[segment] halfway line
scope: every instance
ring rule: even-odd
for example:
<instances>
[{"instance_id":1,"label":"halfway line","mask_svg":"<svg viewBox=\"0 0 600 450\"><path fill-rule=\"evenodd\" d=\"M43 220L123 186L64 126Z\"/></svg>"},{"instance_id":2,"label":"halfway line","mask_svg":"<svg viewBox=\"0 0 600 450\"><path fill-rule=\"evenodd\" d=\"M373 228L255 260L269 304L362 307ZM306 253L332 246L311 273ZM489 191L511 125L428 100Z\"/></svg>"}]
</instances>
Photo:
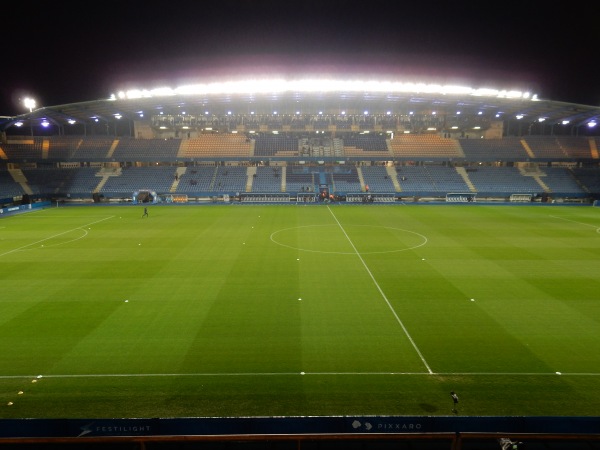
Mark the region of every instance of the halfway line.
<instances>
[{"instance_id":1,"label":"halfway line","mask_svg":"<svg viewBox=\"0 0 600 450\"><path fill-rule=\"evenodd\" d=\"M377 282L364 260L347 234L345 230L338 220L329 206L327 208L347 239L351 246L363 265L378 290L399 324L423 363L431 375L433 372L426 361L419 349L401 320L390 303L385 294Z\"/></svg>"}]
</instances>

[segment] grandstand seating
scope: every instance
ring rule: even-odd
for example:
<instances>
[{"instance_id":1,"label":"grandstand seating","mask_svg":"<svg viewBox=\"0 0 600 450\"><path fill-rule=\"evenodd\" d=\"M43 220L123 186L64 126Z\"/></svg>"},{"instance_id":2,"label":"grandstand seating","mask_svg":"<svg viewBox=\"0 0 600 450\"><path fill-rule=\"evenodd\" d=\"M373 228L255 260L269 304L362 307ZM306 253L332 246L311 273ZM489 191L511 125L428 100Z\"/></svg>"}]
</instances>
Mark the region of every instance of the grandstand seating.
<instances>
[{"instance_id":1,"label":"grandstand seating","mask_svg":"<svg viewBox=\"0 0 600 450\"><path fill-rule=\"evenodd\" d=\"M229 192L243 192L246 190L247 180L247 168L243 166L218 166L212 186L212 191L224 193L223 192L231 193Z\"/></svg>"},{"instance_id":2,"label":"grandstand seating","mask_svg":"<svg viewBox=\"0 0 600 450\"><path fill-rule=\"evenodd\" d=\"M125 197L129 196L135 191L142 189L163 193L169 192L174 179L175 172L175 168L171 166L150 166L148 167L128 167L118 171L107 177L107 182L100 188L100 193L108 196L112 195Z\"/></svg>"},{"instance_id":3,"label":"grandstand seating","mask_svg":"<svg viewBox=\"0 0 600 450\"><path fill-rule=\"evenodd\" d=\"M50 168L34 168L23 170L27 183L30 188L32 193L36 195L42 195L48 192L55 194L59 193L63 189L71 185L70 180L75 174L74 170Z\"/></svg>"},{"instance_id":4,"label":"grandstand seating","mask_svg":"<svg viewBox=\"0 0 600 450\"><path fill-rule=\"evenodd\" d=\"M421 158L426 156L449 159L456 158L460 158L465 156L457 140L448 138L444 138L437 135L429 134L423 135L396 135L390 142L392 152L395 157L410 157Z\"/></svg>"},{"instance_id":5,"label":"grandstand seating","mask_svg":"<svg viewBox=\"0 0 600 450\"><path fill-rule=\"evenodd\" d=\"M48 145L47 159L58 161L70 161L72 160L77 149L77 147L81 140L81 138L70 136L52 136L45 139Z\"/></svg>"},{"instance_id":6,"label":"grandstand seating","mask_svg":"<svg viewBox=\"0 0 600 450\"><path fill-rule=\"evenodd\" d=\"M389 193L397 191L393 179L397 173L394 170L391 176L386 167L382 166L361 166L360 168L363 178L364 185L369 187L369 192L385 192Z\"/></svg>"},{"instance_id":7,"label":"grandstand seating","mask_svg":"<svg viewBox=\"0 0 600 450\"><path fill-rule=\"evenodd\" d=\"M85 196L89 197L91 193L95 192L102 178L96 175L99 172L99 168L87 167L81 167L83 168L69 169L61 169L64 170L72 171L73 175L69 177L69 184L67 191L69 193L73 196Z\"/></svg>"},{"instance_id":8,"label":"grandstand seating","mask_svg":"<svg viewBox=\"0 0 600 450\"><path fill-rule=\"evenodd\" d=\"M478 192L490 195L496 195L507 192L514 193L532 194L541 193L545 190L532 176L523 176L517 167L504 167L480 166L474 171L469 172L469 178Z\"/></svg>"},{"instance_id":9,"label":"grandstand seating","mask_svg":"<svg viewBox=\"0 0 600 450\"><path fill-rule=\"evenodd\" d=\"M6 143L0 144L0 151L5 155L7 160L22 161L38 161L42 159L42 148L43 142L41 138L37 137L30 137L32 138L12 139Z\"/></svg>"},{"instance_id":10,"label":"grandstand seating","mask_svg":"<svg viewBox=\"0 0 600 450\"><path fill-rule=\"evenodd\" d=\"M354 193L363 191L363 187L356 168L354 167L348 167L346 172L335 172L331 174L332 183L334 192L343 192L341 193L353 192Z\"/></svg>"},{"instance_id":11,"label":"grandstand seating","mask_svg":"<svg viewBox=\"0 0 600 450\"><path fill-rule=\"evenodd\" d=\"M438 192L455 193L465 193L470 191L470 188L460 174L453 167L437 166L429 165L431 166L426 166L429 177L434 183Z\"/></svg>"},{"instance_id":12,"label":"grandstand seating","mask_svg":"<svg viewBox=\"0 0 600 450\"><path fill-rule=\"evenodd\" d=\"M112 155L113 158L119 161L170 161L176 159L182 141L178 139L147 139L119 138L118 143Z\"/></svg>"},{"instance_id":13,"label":"grandstand seating","mask_svg":"<svg viewBox=\"0 0 600 450\"><path fill-rule=\"evenodd\" d=\"M252 186L252 192L263 193L276 193L282 191L283 173L282 169L277 167L272 167L262 166L256 168L256 175L253 179Z\"/></svg>"},{"instance_id":14,"label":"grandstand seating","mask_svg":"<svg viewBox=\"0 0 600 450\"><path fill-rule=\"evenodd\" d=\"M578 183L586 193L600 193L600 170L596 168L572 168L571 171Z\"/></svg>"},{"instance_id":15,"label":"grandstand seating","mask_svg":"<svg viewBox=\"0 0 600 450\"><path fill-rule=\"evenodd\" d=\"M576 159L588 159L592 158L590 139L585 137L561 136L529 136L524 139L525 144L531 149L532 156L538 159L545 159L553 161Z\"/></svg>"},{"instance_id":16,"label":"grandstand seating","mask_svg":"<svg viewBox=\"0 0 600 450\"><path fill-rule=\"evenodd\" d=\"M598 160L598 138L567 136L532 136L495 139L454 139L432 135L399 135L390 140L378 133L362 134L354 132L339 137L258 134L251 139L242 134L207 134L187 139L135 139L130 137L86 136L15 137L0 145L0 198L18 197L24 194L52 197L59 196L88 197L95 193L110 197L129 197L135 190L148 189L161 194L214 195L220 193L252 192L290 193L317 192L320 185L325 184L334 193L364 192L367 185L372 193L396 193L400 196L441 196L451 192L471 192L483 195L508 196L512 194L543 194L595 198L600 194ZM291 124L295 119L316 124L317 118L283 118ZM264 164L280 157L283 164ZM579 168L584 160L589 168ZM305 158L313 161L297 163ZM329 158L325 163L318 158Z\"/></svg>"},{"instance_id":17,"label":"grandstand seating","mask_svg":"<svg viewBox=\"0 0 600 450\"><path fill-rule=\"evenodd\" d=\"M15 182L11 174L7 171L0 171L0 199L19 197L25 193L20 184Z\"/></svg>"},{"instance_id":18,"label":"grandstand seating","mask_svg":"<svg viewBox=\"0 0 600 450\"><path fill-rule=\"evenodd\" d=\"M541 170L542 174L540 177L541 181L548 187L550 193L565 195L578 195L586 193L584 189L575 178L574 173L567 168L559 167L548 167Z\"/></svg>"},{"instance_id":19,"label":"grandstand seating","mask_svg":"<svg viewBox=\"0 0 600 450\"><path fill-rule=\"evenodd\" d=\"M177 193L185 193L192 194L203 192L208 192L212 190L212 185L217 172L217 166L211 165L213 166L200 166L188 167L186 171L181 176L177 185L176 190Z\"/></svg>"},{"instance_id":20,"label":"grandstand seating","mask_svg":"<svg viewBox=\"0 0 600 450\"><path fill-rule=\"evenodd\" d=\"M459 140L465 159L469 161L524 161L531 157L526 152L521 139L508 137L501 139L463 139Z\"/></svg>"},{"instance_id":21,"label":"grandstand seating","mask_svg":"<svg viewBox=\"0 0 600 450\"><path fill-rule=\"evenodd\" d=\"M111 137L87 137L78 139L73 159L84 162L86 161L99 162L109 160L110 156L109 153L115 142L115 138Z\"/></svg>"},{"instance_id":22,"label":"grandstand seating","mask_svg":"<svg viewBox=\"0 0 600 450\"><path fill-rule=\"evenodd\" d=\"M257 156L271 157L279 155L280 156L299 156L299 142L298 138L278 135L270 135L268 136L257 136L255 139L255 146L254 155Z\"/></svg>"},{"instance_id":23,"label":"grandstand seating","mask_svg":"<svg viewBox=\"0 0 600 450\"><path fill-rule=\"evenodd\" d=\"M426 195L430 193L437 193L438 191L434 181L430 177L429 173L425 166L404 166L397 168L397 176L401 188L400 192L406 195Z\"/></svg>"},{"instance_id":24,"label":"grandstand seating","mask_svg":"<svg viewBox=\"0 0 600 450\"><path fill-rule=\"evenodd\" d=\"M318 180L316 181L314 180L313 173L306 171L295 171L289 168L286 171L286 192L316 192L315 184L318 184Z\"/></svg>"},{"instance_id":25,"label":"grandstand seating","mask_svg":"<svg viewBox=\"0 0 600 450\"><path fill-rule=\"evenodd\" d=\"M386 138L382 136L366 134L368 135L362 135L343 138L344 153L348 156L361 156L367 159L374 157L384 157L391 158L392 156L388 148Z\"/></svg>"},{"instance_id":26,"label":"grandstand seating","mask_svg":"<svg viewBox=\"0 0 600 450\"><path fill-rule=\"evenodd\" d=\"M213 158L215 159L233 157L246 158L251 157L253 145L252 141L242 134L232 134L226 133L224 134L204 134L198 137L180 141L180 147L177 154L178 157L187 158Z\"/></svg>"}]
</instances>

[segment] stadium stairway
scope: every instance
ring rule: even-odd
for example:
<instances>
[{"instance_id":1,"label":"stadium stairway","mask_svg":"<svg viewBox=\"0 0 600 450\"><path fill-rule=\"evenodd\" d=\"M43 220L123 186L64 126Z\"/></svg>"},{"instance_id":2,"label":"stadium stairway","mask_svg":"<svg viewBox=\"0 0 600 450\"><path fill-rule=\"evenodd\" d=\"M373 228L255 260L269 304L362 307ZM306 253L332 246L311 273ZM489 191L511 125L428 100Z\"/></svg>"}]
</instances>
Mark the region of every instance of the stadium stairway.
<instances>
[{"instance_id":1,"label":"stadium stairway","mask_svg":"<svg viewBox=\"0 0 600 450\"><path fill-rule=\"evenodd\" d=\"M252 187L255 174L256 175L257 171L257 167L255 166L249 166L247 169L246 173L247 177L246 186L246 192L252 192Z\"/></svg>"},{"instance_id":2,"label":"stadium stairway","mask_svg":"<svg viewBox=\"0 0 600 450\"><path fill-rule=\"evenodd\" d=\"M545 193L550 193L553 191L544 182L541 178L542 176L546 176L546 174L542 172L536 166L535 170L531 170L531 168L524 168L520 167L519 170L522 176L530 176L538 183Z\"/></svg>"},{"instance_id":3,"label":"stadium stairway","mask_svg":"<svg viewBox=\"0 0 600 450\"><path fill-rule=\"evenodd\" d=\"M187 168L185 167L177 167L176 171L176 175L174 180L170 188L170 193L176 192L180 181L182 177L186 172Z\"/></svg>"},{"instance_id":4,"label":"stadium stairway","mask_svg":"<svg viewBox=\"0 0 600 450\"><path fill-rule=\"evenodd\" d=\"M106 183L111 176L120 176L122 169L120 168L114 169L116 168L103 168L99 171L95 175L102 178L96 187L93 191L93 193L99 193Z\"/></svg>"},{"instance_id":5,"label":"stadium stairway","mask_svg":"<svg viewBox=\"0 0 600 450\"><path fill-rule=\"evenodd\" d=\"M281 192L286 192L287 186L287 166L282 166L281 169Z\"/></svg>"},{"instance_id":6,"label":"stadium stairway","mask_svg":"<svg viewBox=\"0 0 600 450\"><path fill-rule=\"evenodd\" d=\"M356 168L358 177L360 181L361 189L364 193L365 189L366 191L364 177L360 166L359 166Z\"/></svg>"},{"instance_id":7,"label":"stadium stairway","mask_svg":"<svg viewBox=\"0 0 600 450\"><path fill-rule=\"evenodd\" d=\"M469 188L470 192L476 192L476 188L475 187L471 181L465 168L463 167L456 167L456 169L457 173L461 176Z\"/></svg>"},{"instance_id":8,"label":"stadium stairway","mask_svg":"<svg viewBox=\"0 0 600 450\"><path fill-rule=\"evenodd\" d=\"M527 153L528 156L533 159L534 157L535 159L535 155L533 151L525 140L526 139L523 139L520 141L524 148Z\"/></svg>"},{"instance_id":9,"label":"stadium stairway","mask_svg":"<svg viewBox=\"0 0 600 450\"><path fill-rule=\"evenodd\" d=\"M390 180L392 180L396 192L401 192L402 190L397 178L397 172L395 167L393 166L386 166L386 171L388 176Z\"/></svg>"},{"instance_id":10,"label":"stadium stairway","mask_svg":"<svg viewBox=\"0 0 600 450\"><path fill-rule=\"evenodd\" d=\"M10 169L8 170L14 181L20 184L24 192L29 195L32 195L33 193L32 189L29 187L27 177L26 179L25 175L21 169Z\"/></svg>"}]
</instances>

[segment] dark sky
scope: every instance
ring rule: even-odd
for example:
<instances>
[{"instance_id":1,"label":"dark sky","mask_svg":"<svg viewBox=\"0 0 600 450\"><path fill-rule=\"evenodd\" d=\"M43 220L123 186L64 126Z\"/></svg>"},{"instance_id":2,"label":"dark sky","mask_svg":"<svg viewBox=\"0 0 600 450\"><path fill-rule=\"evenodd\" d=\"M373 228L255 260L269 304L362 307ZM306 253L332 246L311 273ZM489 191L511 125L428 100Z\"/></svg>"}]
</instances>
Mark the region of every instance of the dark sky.
<instances>
[{"instance_id":1,"label":"dark sky","mask_svg":"<svg viewBox=\"0 0 600 450\"><path fill-rule=\"evenodd\" d=\"M360 0L356 1L315 1L229 0L84 2L79 4L24 2L12 1L3 7L0 34L3 49L0 65L0 115L12 115L26 112L19 102L26 96L35 97L38 107L105 98L118 90L134 87L150 88L254 76L265 74L291 77L324 75L343 78L372 78L461 84L476 87L515 88L536 92L540 98L593 105L600 105L600 79L593 67L598 60L597 17L600 8L579 2L558 7L545 2L523 0L520 5L509 2L457 2Z\"/></svg>"}]
</instances>

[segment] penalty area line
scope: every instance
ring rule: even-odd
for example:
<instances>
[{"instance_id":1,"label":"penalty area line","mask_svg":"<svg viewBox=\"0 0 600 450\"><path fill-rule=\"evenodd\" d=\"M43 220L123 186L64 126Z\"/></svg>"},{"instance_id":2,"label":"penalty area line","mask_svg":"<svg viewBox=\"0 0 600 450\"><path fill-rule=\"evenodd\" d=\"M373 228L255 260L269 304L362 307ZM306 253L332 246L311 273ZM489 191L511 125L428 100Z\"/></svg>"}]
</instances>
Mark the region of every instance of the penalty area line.
<instances>
[{"instance_id":1,"label":"penalty area line","mask_svg":"<svg viewBox=\"0 0 600 450\"><path fill-rule=\"evenodd\" d=\"M37 241L29 244L24 245L15 249L8 251L4 253L0 254L0 257L25 249L32 246L49 240L71 232L77 230L82 229L91 225L93 225L115 217L114 215L83 225L79 226L63 232L59 233Z\"/></svg>"}]
</instances>

